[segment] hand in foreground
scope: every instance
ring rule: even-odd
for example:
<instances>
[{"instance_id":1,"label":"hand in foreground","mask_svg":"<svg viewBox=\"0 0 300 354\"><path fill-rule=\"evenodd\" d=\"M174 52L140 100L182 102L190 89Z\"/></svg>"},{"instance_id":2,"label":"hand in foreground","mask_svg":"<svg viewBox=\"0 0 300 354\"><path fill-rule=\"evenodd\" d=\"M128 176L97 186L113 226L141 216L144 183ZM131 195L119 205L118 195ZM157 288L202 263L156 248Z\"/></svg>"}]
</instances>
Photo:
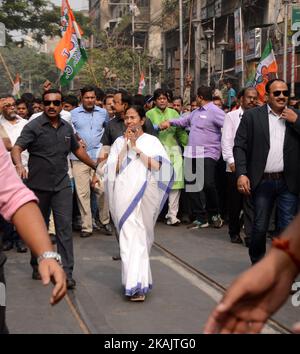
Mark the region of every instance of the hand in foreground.
<instances>
[{"instance_id":1,"label":"hand in foreground","mask_svg":"<svg viewBox=\"0 0 300 354\"><path fill-rule=\"evenodd\" d=\"M247 196L249 196L251 193L250 181L248 177L243 175L244 176L240 176L237 181L237 188L239 192Z\"/></svg>"},{"instance_id":2,"label":"hand in foreground","mask_svg":"<svg viewBox=\"0 0 300 354\"><path fill-rule=\"evenodd\" d=\"M259 333L270 316L275 313L288 297L294 278L297 274L297 270L290 260L289 256L280 250L272 249L266 257L261 261L240 276L230 287L223 298L221 302L212 312L205 326L204 333L208 334L219 333L223 334L238 333Z\"/></svg>"},{"instance_id":3,"label":"hand in foreground","mask_svg":"<svg viewBox=\"0 0 300 354\"><path fill-rule=\"evenodd\" d=\"M54 286L50 300L50 304L54 305L62 299L66 293L66 278L65 273L61 266L57 262L56 260L52 259L45 259L40 262L39 267L39 272L41 276L43 285L48 285L51 279L55 286Z\"/></svg>"}]
</instances>

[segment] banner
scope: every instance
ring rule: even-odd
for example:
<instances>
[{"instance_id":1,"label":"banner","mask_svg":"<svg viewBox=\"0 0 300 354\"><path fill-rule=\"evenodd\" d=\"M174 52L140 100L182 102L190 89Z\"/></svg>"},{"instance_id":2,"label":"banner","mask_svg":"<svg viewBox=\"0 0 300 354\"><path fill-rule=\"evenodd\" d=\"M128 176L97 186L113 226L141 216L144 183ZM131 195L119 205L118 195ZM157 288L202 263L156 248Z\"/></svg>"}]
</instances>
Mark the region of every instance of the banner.
<instances>
[{"instance_id":1,"label":"banner","mask_svg":"<svg viewBox=\"0 0 300 354\"><path fill-rule=\"evenodd\" d=\"M61 29L63 37L62 38L55 50L54 57L55 57L56 65L63 73L60 79L60 82L62 86L69 84L78 73L87 60L87 55L81 41L83 32L78 25L76 21L73 13L67 0L62 0L61 17Z\"/></svg>"},{"instance_id":2,"label":"banner","mask_svg":"<svg viewBox=\"0 0 300 354\"><path fill-rule=\"evenodd\" d=\"M259 94L259 100L263 102L265 101L265 87L268 81L276 78L277 76L278 68L276 60L272 46L271 40L268 41L264 50L256 71L256 74L253 87L255 86Z\"/></svg>"}]
</instances>

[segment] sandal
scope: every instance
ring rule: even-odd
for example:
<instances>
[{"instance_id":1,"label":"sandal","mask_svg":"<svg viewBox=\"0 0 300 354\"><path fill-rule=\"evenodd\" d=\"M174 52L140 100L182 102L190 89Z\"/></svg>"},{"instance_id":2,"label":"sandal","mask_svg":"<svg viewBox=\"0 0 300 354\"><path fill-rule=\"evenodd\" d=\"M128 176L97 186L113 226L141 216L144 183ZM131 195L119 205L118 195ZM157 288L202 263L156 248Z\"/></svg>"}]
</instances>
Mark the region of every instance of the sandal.
<instances>
[{"instance_id":1,"label":"sandal","mask_svg":"<svg viewBox=\"0 0 300 354\"><path fill-rule=\"evenodd\" d=\"M134 295L130 297L130 301L135 302L141 302L145 301L145 295L141 294L134 294Z\"/></svg>"}]
</instances>

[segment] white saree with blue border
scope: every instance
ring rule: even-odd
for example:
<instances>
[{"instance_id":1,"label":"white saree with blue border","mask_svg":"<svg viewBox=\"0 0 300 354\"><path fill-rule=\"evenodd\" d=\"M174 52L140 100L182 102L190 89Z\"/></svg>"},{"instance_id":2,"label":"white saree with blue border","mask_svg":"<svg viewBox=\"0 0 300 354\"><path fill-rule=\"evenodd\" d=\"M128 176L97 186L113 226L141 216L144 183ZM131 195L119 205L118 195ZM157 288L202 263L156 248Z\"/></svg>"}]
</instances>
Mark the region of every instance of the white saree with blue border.
<instances>
[{"instance_id":1,"label":"white saree with blue border","mask_svg":"<svg viewBox=\"0 0 300 354\"><path fill-rule=\"evenodd\" d=\"M152 277L150 265L150 253L154 238L154 229L157 218L166 200L174 182L174 171L164 147L156 137L145 133L136 140L136 146L146 155L160 162L160 171L150 171L132 149L129 150L123 160L119 173L115 173L119 154L124 147L125 141L123 137L118 138L112 146L107 163L105 180L106 190L108 194L110 211L115 225L119 234L120 248L122 263L122 283L125 289L125 295L130 296L137 294L146 294L152 287Z\"/></svg>"}]
</instances>

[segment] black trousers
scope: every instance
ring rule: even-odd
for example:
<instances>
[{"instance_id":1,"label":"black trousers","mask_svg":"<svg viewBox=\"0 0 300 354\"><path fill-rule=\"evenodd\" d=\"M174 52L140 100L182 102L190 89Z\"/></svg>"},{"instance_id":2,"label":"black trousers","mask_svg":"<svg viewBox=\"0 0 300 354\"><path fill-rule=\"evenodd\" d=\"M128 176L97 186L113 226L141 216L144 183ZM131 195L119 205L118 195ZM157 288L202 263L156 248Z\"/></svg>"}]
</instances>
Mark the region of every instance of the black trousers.
<instances>
[{"instance_id":1,"label":"black trousers","mask_svg":"<svg viewBox=\"0 0 300 354\"><path fill-rule=\"evenodd\" d=\"M203 222L215 215L219 214L219 202L216 184L216 169L217 161L210 158L198 159L194 158L192 159L186 158L184 166L185 168L185 178L186 190L189 200L192 212L192 216L194 220L196 219Z\"/></svg>"},{"instance_id":2,"label":"black trousers","mask_svg":"<svg viewBox=\"0 0 300 354\"><path fill-rule=\"evenodd\" d=\"M68 278L72 278L72 276L74 265L73 244L72 233L72 191L71 186L57 192L53 192L34 190L33 191L39 199L39 206L47 226L48 226L49 222L50 210L52 210L56 232L57 246L58 253L61 255L63 267ZM38 266L36 257L32 254L30 263L34 269Z\"/></svg>"},{"instance_id":3,"label":"black trousers","mask_svg":"<svg viewBox=\"0 0 300 354\"><path fill-rule=\"evenodd\" d=\"M235 173L227 172L228 200L229 232L229 236L239 235L241 227L242 222L240 218L241 212L243 209L243 220L245 233L246 237L250 238L251 236L253 220L253 207L251 197L246 197L239 193L237 189L237 179Z\"/></svg>"},{"instance_id":4,"label":"black trousers","mask_svg":"<svg viewBox=\"0 0 300 354\"><path fill-rule=\"evenodd\" d=\"M6 286L4 274L4 265L6 261L6 257L2 251L0 249L0 334L7 334L9 333L8 328L7 328L5 319L6 315Z\"/></svg>"}]
</instances>

